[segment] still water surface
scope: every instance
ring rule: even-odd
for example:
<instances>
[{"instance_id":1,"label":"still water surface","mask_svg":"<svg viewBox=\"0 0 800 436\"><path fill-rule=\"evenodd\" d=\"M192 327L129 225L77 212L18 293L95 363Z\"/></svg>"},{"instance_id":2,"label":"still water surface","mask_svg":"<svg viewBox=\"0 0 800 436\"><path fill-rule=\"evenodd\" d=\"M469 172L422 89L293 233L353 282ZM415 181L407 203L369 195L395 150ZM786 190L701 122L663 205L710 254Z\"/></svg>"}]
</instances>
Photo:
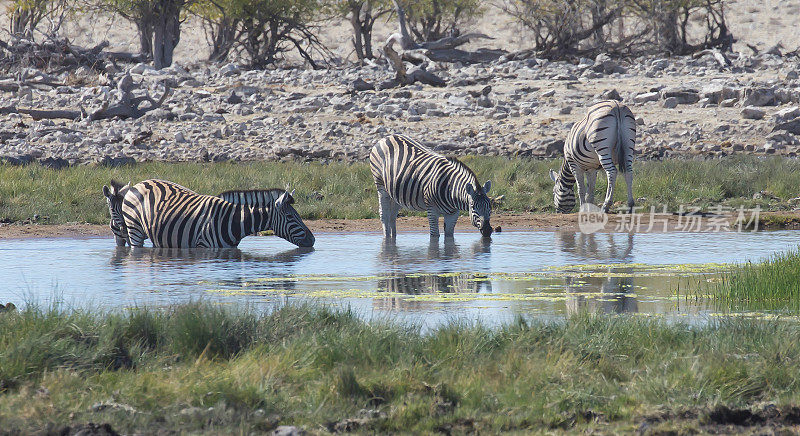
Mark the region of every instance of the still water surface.
<instances>
[{"instance_id":1,"label":"still water surface","mask_svg":"<svg viewBox=\"0 0 800 436\"><path fill-rule=\"evenodd\" d=\"M691 289L715 279L725 263L759 259L800 244L800 232L600 234L537 232L503 232L484 242L477 233L458 234L452 239L430 240L427 234L408 233L399 235L395 244L387 244L378 233L318 234L315 249L298 249L278 237L249 237L235 250L118 249L110 238L0 240L0 301L47 303L54 298L73 306L127 307L135 305L159 305L199 299L268 307L291 301L311 301L350 307L365 317L389 317L430 326L455 318L478 319L489 325L507 321L517 314L556 318L583 309L606 313L645 313L692 321L706 319L715 311L708 301L686 301L676 297L676 289Z\"/></svg>"}]
</instances>

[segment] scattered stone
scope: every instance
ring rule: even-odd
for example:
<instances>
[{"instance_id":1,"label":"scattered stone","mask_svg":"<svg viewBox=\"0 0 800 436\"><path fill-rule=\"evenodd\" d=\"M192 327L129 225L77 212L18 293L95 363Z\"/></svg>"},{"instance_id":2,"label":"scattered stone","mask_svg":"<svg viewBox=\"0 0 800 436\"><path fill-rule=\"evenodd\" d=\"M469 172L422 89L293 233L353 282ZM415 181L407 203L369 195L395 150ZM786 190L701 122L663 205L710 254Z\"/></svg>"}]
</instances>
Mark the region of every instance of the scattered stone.
<instances>
[{"instance_id":1,"label":"scattered stone","mask_svg":"<svg viewBox=\"0 0 800 436\"><path fill-rule=\"evenodd\" d=\"M696 89L684 87L669 87L662 90L661 94L664 99L675 98L678 104L692 104L697 103L700 99L699 93Z\"/></svg>"},{"instance_id":2,"label":"scattered stone","mask_svg":"<svg viewBox=\"0 0 800 436\"><path fill-rule=\"evenodd\" d=\"M221 76L230 77L230 76L239 75L241 71L238 65L234 63L229 63L220 68L218 72Z\"/></svg>"},{"instance_id":3,"label":"scattered stone","mask_svg":"<svg viewBox=\"0 0 800 436\"><path fill-rule=\"evenodd\" d=\"M294 426L279 426L273 430L270 434L273 436L304 436L307 434L306 431Z\"/></svg>"},{"instance_id":4,"label":"scattered stone","mask_svg":"<svg viewBox=\"0 0 800 436\"><path fill-rule=\"evenodd\" d=\"M746 106L741 111L741 116L746 119L760 120L764 117L766 112L753 106Z\"/></svg>"},{"instance_id":5,"label":"scattered stone","mask_svg":"<svg viewBox=\"0 0 800 436\"><path fill-rule=\"evenodd\" d=\"M239 104L243 102L242 98L235 93L236 92L231 92L230 96L225 101L229 104Z\"/></svg>"},{"instance_id":6,"label":"scattered stone","mask_svg":"<svg viewBox=\"0 0 800 436\"><path fill-rule=\"evenodd\" d=\"M364 91L375 90L375 85L371 83L367 82L360 78L358 78L352 82L351 86L353 90L359 92Z\"/></svg>"},{"instance_id":7,"label":"scattered stone","mask_svg":"<svg viewBox=\"0 0 800 436\"><path fill-rule=\"evenodd\" d=\"M796 135L800 135L800 117L794 119L781 123L780 123L773 127L772 131L774 132L780 130L788 132Z\"/></svg>"},{"instance_id":8,"label":"scattered stone","mask_svg":"<svg viewBox=\"0 0 800 436\"><path fill-rule=\"evenodd\" d=\"M660 99L660 92L648 92L646 93L639 94L634 97L634 103L644 103L648 102L657 101Z\"/></svg>"},{"instance_id":9,"label":"scattered stone","mask_svg":"<svg viewBox=\"0 0 800 436\"><path fill-rule=\"evenodd\" d=\"M569 105L564 105L566 106L562 106L559 111L559 114L564 115L570 114L572 111L573 107Z\"/></svg>"},{"instance_id":10,"label":"scattered stone","mask_svg":"<svg viewBox=\"0 0 800 436\"><path fill-rule=\"evenodd\" d=\"M775 104L775 92L773 88L759 87L744 88L743 95L743 106L770 106Z\"/></svg>"},{"instance_id":11,"label":"scattered stone","mask_svg":"<svg viewBox=\"0 0 800 436\"><path fill-rule=\"evenodd\" d=\"M606 100L613 100L622 101L622 98L616 89L609 89L611 90L607 90L600 94L599 98Z\"/></svg>"},{"instance_id":12,"label":"scattered stone","mask_svg":"<svg viewBox=\"0 0 800 436\"><path fill-rule=\"evenodd\" d=\"M662 105L664 108L671 109L675 108L678 106L679 102L678 98L674 97L668 97L663 101Z\"/></svg>"},{"instance_id":13,"label":"scattered stone","mask_svg":"<svg viewBox=\"0 0 800 436\"><path fill-rule=\"evenodd\" d=\"M780 123L800 117L800 107L796 106L792 106L794 107L790 107L782 109L773 114L773 121Z\"/></svg>"}]
</instances>

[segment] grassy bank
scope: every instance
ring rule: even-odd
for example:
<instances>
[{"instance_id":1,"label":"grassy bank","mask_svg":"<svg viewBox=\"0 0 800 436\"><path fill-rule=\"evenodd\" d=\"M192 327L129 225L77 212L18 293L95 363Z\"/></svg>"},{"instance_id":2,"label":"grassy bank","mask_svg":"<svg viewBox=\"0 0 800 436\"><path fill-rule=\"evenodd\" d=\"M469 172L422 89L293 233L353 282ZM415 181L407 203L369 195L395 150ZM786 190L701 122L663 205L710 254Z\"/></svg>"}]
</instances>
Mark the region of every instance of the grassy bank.
<instances>
[{"instance_id":1,"label":"grassy bank","mask_svg":"<svg viewBox=\"0 0 800 436\"><path fill-rule=\"evenodd\" d=\"M723 309L744 310L785 310L793 312L800 312L800 250L796 249L781 253L777 253L760 262L750 262L734 266L729 272L724 273L719 281L703 284L698 287L698 294L707 295L720 305Z\"/></svg>"},{"instance_id":2,"label":"grassy bank","mask_svg":"<svg viewBox=\"0 0 800 436\"><path fill-rule=\"evenodd\" d=\"M363 432L572 431L589 429L630 432L647 422L648 428L695 430L711 425L728 425L725 407L746 408L765 401L775 406L773 418L800 401L800 324L733 320L696 328L640 318L577 316L560 323L518 321L496 330L456 322L424 335L413 328L361 321L349 312L290 305L268 314L204 304L190 304L158 310L137 309L116 313L30 309L17 313L0 313L0 420L5 431L29 432L88 423L108 423L119 432L153 433L156 429L229 434L268 430L278 425L298 425L314 432L351 429Z\"/></svg>"},{"instance_id":3,"label":"grassy bank","mask_svg":"<svg viewBox=\"0 0 800 436\"><path fill-rule=\"evenodd\" d=\"M71 222L106 223L107 212L100 188L112 178L134 182L155 177L174 181L201 193L215 194L225 190L291 186L297 189L297 209L306 218L377 218L376 194L367 163L266 163L225 163L148 163L119 168L82 166L53 171L37 166L16 167L0 164L0 220L23 221L39 214L43 222L55 224ZM766 209L779 210L791 208L787 201L800 195L800 162L779 157L765 158L740 156L717 160L679 160L636 162L634 196L646 198L640 205L645 206L667 204L673 211L680 204L704 207L720 204L731 207L760 205ZM550 168L558 169L559 161L470 156L462 159L475 170L481 180L493 179L493 196L504 195L501 209L510 212L552 212L552 184L547 174ZM604 173L600 173L597 187L599 200L605 190ZM619 179L616 200L624 200L624 182ZM753 200L754 194L766 190L768 194Z\"/></svg>"}]
</instances>

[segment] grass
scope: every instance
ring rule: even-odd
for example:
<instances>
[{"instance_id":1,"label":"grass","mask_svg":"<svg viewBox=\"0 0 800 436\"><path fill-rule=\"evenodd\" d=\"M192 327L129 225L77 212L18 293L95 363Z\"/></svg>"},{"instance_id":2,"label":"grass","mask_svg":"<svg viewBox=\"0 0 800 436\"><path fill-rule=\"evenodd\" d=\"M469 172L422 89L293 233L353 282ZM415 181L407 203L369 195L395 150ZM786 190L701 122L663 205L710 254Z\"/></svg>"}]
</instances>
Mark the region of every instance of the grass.
<instances>
[{"instance_id":1,"label":"grass","mask_svg":"<svg viewBox=\"0 0 800 436\"><path fill-rule=\"evenodd\" d=\"M382 322L364 322L348 311L306 306L286 306L267 313L200 302L158 309L137 308L116 312L30 307L17 313L0 313L0 420L5 431L28 433L93 422L110 424L123 433L164 431L236 434L267 431L278 425L296 425L317 432L347 428L366 433L500 432L605 431L625 433L635 431L644 416L689 410L701 411L722 405L745 408L766 400L780 407L800 402L800 324L733 319L699 327L633 317L576 316L560 322L518 320L497 330L457 321L422 335L417 328Z\"/></svg>"},{"instance_id":2,"label":"grass","mask_svg":"<svg viewBox=\"0 0 800 436\"><path fill-rule=\"evenodd\" d=\"M701 289L703 294L708 295L716 302L727 309L740 310L784 310L794 312L800 311L800 248L781 253L773 254L770 258L756 263L750 262L734 266L731 271L723 273L720 281L706 284L707 289Z\"/></svg>"},{"instance_id":3,"label":"grass","mask_svg":"<svg viewBox=\"0 0 800 436\"><path fill-rule=\"evenodd\" d=\"M0 164L0 221L26 221L39 214L40 222L56 224L70 222L107 223L107 212L100 188L112 178L134 183L149 178L160 178L174 181L201 193L216 194L225 190L292 186L297 189L297 210L306 218L327 218L348 219L377 217L377 197L367 163L337 163L261 162L255 163L148 163L118 168L82 166L53 171L36 165L20 167ZM635 163L634 193L637 198L644 197L638 204L648 210L651 205L659 210L665 203L671 211L683 204L707 209L719 205L730 208L760 206L766 210L788 210L793 207L787 201L800 195L800 161L777 157L737 156L713 160L688 160L644 161ZM462 159L474 169L481 181L491 179L493 183L492 196L504 195L500 210L507 212L552 212L552 184L548 176L548 168L559 168L559 161L468 156ZM604 173L599 172L596 198L601 200L605 190ZM624 200L624 180L618 180L615 200ZM752 195L764 190L780 199L776 201L767 196L755 200Z\"/></svg>"}]
</instances>

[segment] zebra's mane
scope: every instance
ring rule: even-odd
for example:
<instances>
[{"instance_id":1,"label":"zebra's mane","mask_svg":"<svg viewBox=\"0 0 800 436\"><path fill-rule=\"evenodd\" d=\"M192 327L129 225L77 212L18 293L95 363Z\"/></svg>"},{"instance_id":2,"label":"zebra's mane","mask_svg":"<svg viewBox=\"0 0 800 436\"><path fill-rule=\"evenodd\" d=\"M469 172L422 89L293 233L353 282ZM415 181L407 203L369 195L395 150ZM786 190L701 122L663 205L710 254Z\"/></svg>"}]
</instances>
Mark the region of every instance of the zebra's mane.
<instances>
[{"instance_id":1,"label":"zebra's mane","mask_svg":"<svg viewBox=\"0 0 800 436\"><path fill-rule=\"evenodd\" d=\"M269 189L237 190L232 190L224 191L216 196L234 204L243 204L252 206L252 204L246 200L249 198L254 198L256 203L261 204L268 198L272 200L277 198L281 195L286 192L284 189L273 188ZM289 196L287 204L292 204L294 200L293 196Z\"/></svg>"},{"instance_id":2,"label":"zebra's mane","mask_svg":"<svg viewBox=\"0 0 800 436\"><path fill-rule=\"evenodd\" d=\"M483 193L483 186L479 182L477 177L473 170L454 156L445 156L446 159L453 165L461 169L466 172L474 183L477 192Z\"/></svg>"}]
</instances>

